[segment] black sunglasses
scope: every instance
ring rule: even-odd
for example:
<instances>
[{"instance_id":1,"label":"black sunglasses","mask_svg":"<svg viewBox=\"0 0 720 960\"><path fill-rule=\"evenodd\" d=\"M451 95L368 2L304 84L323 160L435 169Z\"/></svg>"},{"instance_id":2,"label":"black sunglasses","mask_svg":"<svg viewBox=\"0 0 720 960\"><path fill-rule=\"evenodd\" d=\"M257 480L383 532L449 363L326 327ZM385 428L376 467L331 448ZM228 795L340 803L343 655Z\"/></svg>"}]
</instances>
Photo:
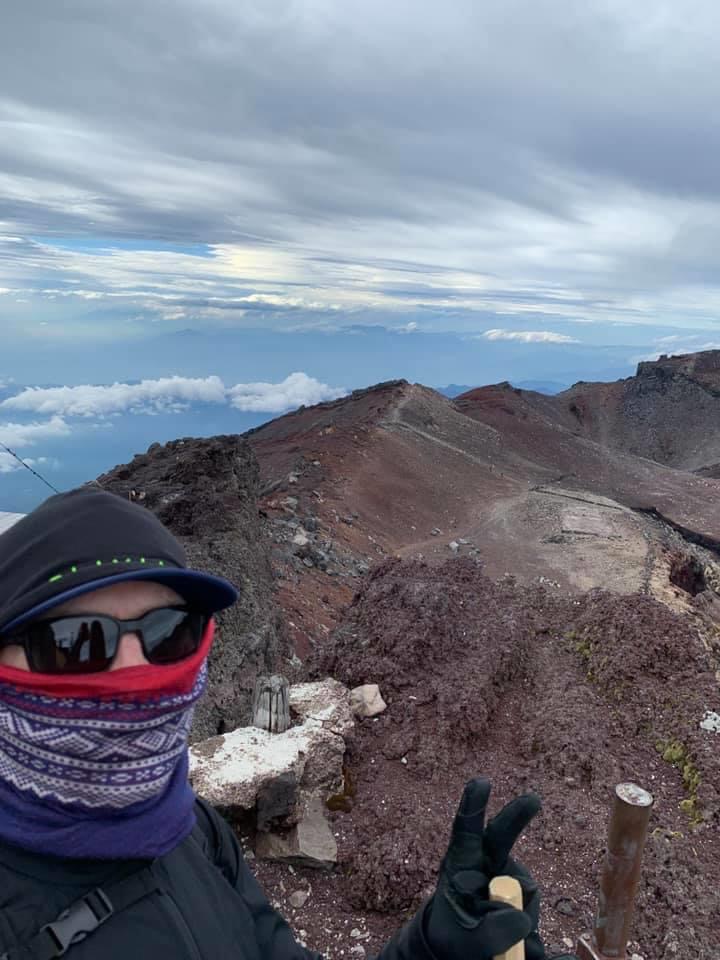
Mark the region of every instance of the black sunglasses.
<instances>
[{"instance_id":1,"label":"black sunglasses","mask_svg":"<svg viewBox=\"0 0 720 960\"><path fill-rule=\"evenodd\" d=\"M0 647L15 644L23 646L31 671L52 674L71 674L99 672L108 669L117 652L120 639L124 634L133 632L138 634L145 656L150 663L157 665L174 663L195 653L199 647L210 615L183 607L163 607L152 610L137 620L120 620L104 614L83 614L75 616L65 616L32 622L10 635L0 638Z\"/></svg>"}]
</instances>

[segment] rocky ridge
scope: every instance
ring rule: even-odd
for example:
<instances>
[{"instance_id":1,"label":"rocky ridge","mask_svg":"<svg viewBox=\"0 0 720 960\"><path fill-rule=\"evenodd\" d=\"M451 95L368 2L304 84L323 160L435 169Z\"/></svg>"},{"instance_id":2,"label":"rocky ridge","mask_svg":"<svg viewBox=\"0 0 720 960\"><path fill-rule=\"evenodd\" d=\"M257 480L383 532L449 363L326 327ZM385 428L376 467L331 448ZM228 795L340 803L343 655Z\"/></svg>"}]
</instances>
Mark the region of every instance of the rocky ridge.
<instances>
[{"instance_id":1,"label":"rocky ridge","mask_svg":"<svg viewBox=\"0 0 720 960\"><path fill-rule=\"evenodd\" d=\"M483 388L452 401L426 388L398 381L357 392L345 399L288 414L252 432L248 439L260 462L262 510L272 532L270 545L280 604L287 613L290 637L301 659L329 636L369 567L391 556L414 557L438 564L451 555L480 557L489 576L498 577L510 571L526 584L541 580L559 590L583 591L601 586L619 593L644 592L692 613L691 596L672 580L674 565L695 562L716 580L720 537L720 484L602 446L553 421L547 406L557 398L515 390L508 385Z\"/></svg>"},{"instance_id":2,"label":"rocky ridge","mask_svg":"<svg viewBox=\"0 0 720 960\"><path fill-rule=\"evenodd\" d=\"M218 615L218 634L210 657L208 690L195 711L191 740L203 739L249 723L254 682L259 673L272 673L277 666L286 670L293 654L287 639L282 613L275 598L272 570L264 543L263 521L258 511L259 473L257 462L246 440L238 436L220 436L209 439L179 439L163 446L157 443L125 465L120 465L97 479L96 483L113 493L135 500L154 512L183 543L191 565L227 577L240 589L240 598L233 608Z\"/></svg>"},{"instance_id":3,"label":"rocky ridge","mask_svg":"<svg viewBox=\"0 0 720 960\"><path fill-rule=\"evenodd\" d=\"M604 447L642 457L682 470L703 471L708 475L720 464L720 437L715 427L720 413L720 351L712 350L689 355L663 356L658 360L642 362L638 365L636 375L614 383L578 383L542 405L556 421L586 438L601 443ZM533 395L531 403L537 403L537 397Z\"/></svg>"}]
</instances>

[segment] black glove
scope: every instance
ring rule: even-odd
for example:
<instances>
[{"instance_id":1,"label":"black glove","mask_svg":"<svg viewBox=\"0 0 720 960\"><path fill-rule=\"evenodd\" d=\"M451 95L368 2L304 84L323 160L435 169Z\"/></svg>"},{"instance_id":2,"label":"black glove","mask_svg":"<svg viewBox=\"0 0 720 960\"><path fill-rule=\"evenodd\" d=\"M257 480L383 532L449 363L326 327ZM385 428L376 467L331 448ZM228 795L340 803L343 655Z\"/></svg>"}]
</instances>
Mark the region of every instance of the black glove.
<instances>
[{"instance_id":1,"label":"black glove","mask_svg":"<svg viewBox=\"0 0 720 960\"><path fill-rule=\"evenodd\" d=\"M524 939L526 960L548 960L538 930L540 899L538 886L524 867L509 856L516 839L542 807L537 794L526 794L510 802L485 826L486 809L491 789L490 780L477 778L467 783L453 825L449 847L441 866L437 889L425 912L424 934L429 947L438 960L489 960ZM523 909L519 910L505 904L488 900L490 879L500 875L514 876L523 890ZM554 960L578 960L572 954Z\"/></svg>"}]
</instances>

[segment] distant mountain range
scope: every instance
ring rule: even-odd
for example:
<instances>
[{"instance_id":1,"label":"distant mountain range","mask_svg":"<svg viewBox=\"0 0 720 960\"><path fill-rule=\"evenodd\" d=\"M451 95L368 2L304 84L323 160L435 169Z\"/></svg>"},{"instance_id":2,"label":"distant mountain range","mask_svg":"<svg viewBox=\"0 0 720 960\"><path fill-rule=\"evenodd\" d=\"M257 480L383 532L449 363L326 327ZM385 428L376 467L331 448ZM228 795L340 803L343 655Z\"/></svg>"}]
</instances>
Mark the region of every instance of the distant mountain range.
<instances>
[{"instance_id":1,"label":"distant mountain range","mask_svg":"<svg viewBox=\"0 0 720 960\"><path fill-rule=\"evenodd\" d=\"M554 381L530 380L522 380L524 381L513 382L513 386L519 389L537 392L550 395L556 394L568 388L570 384L562 383ZM476 388L468 385L449 384L448 386L436 388L437 392L449 398L453 398Z\"/></svg>"}]
</instances>

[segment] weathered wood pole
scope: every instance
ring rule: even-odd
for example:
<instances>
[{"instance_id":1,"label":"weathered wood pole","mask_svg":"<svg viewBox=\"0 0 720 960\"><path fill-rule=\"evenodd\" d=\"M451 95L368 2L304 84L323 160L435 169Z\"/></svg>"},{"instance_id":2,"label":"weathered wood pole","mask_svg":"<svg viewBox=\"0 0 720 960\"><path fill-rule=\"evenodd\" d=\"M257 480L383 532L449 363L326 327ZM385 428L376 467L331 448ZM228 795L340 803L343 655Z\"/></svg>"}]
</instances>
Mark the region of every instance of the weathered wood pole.
<instances>
[{"instance_id":1,"label":"weathered wood pole","mask_svg":"<svg viewBox=\"0 0 720 960\"><path fill-rule=\"evenodd\" d=\"M281 675L259 676L255 687L253 702L253 716L252 725L272 733L281 733L290 728L289 684L287 679Z\"/></svg>"},{"instance_id":2,"label":"weathered wood pole","mask_svg":"<svg viewBox=\"0 0 720 960\"><path fill-rule=\"evenodd\" d=\"M490 901L503 902L519 910L523 910L523 893L519 882L514 876L502 875L492 879L489 886ZM501 953L495 955L494 960L525 960L525 942L521 940Z\"/></svg>"}]
</instances>

